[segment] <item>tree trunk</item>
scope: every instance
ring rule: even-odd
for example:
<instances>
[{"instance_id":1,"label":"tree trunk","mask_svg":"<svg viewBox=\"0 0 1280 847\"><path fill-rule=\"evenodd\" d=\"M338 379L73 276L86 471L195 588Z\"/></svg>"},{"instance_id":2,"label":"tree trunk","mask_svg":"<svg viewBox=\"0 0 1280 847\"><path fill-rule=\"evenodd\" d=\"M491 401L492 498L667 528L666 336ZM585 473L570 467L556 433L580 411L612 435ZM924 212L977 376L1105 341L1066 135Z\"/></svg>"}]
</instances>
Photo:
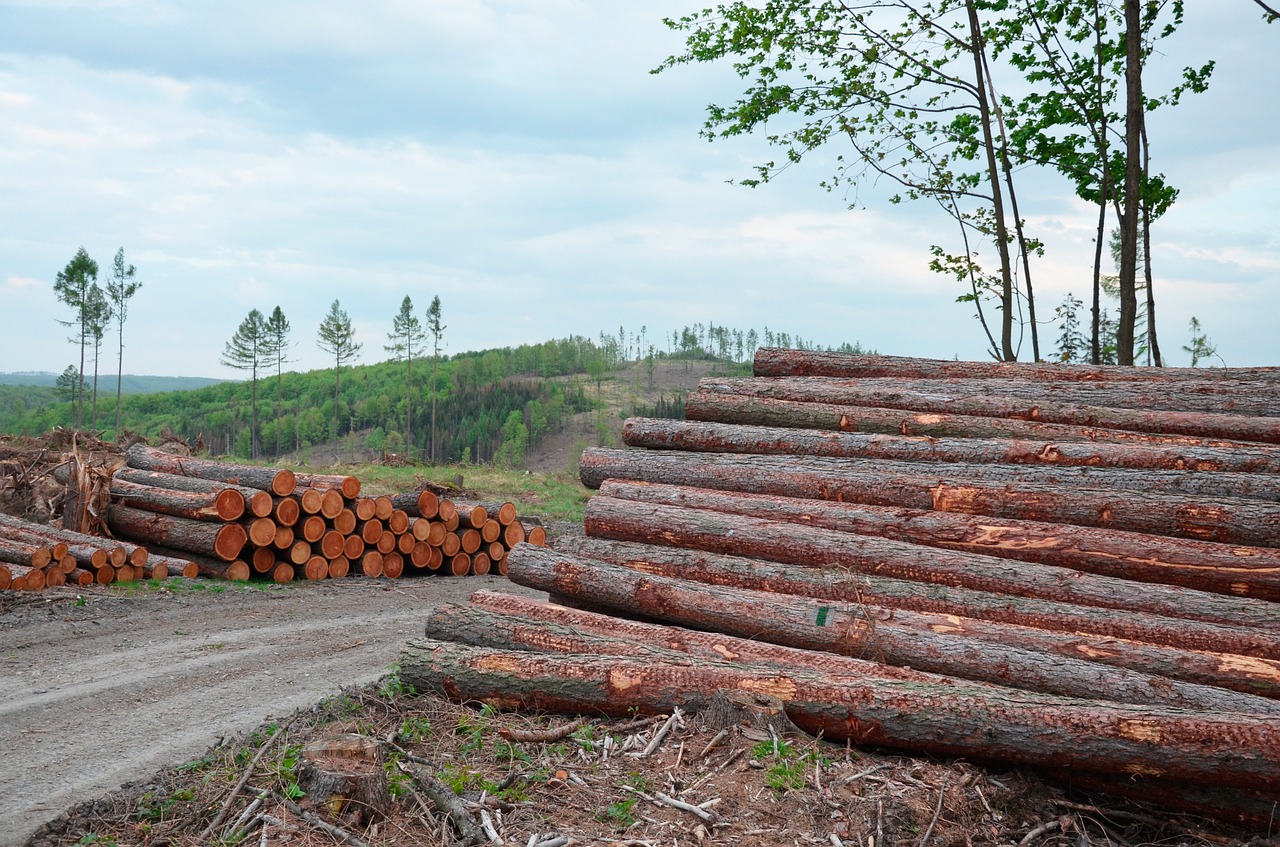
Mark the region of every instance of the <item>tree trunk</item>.
<instances>
[{"instance_id":1,"label":"tree trunk","mask_svg":"<svg viewBox=\"0 0 1280 847\"><path fill-rule=\"evenodd\" d=\"M49 565L53 558L52 552L49 546L6 537L0 526L0 561L15 564L39 568Z\"/></svg>"},{"instance_id":2,"label":"tree trunk","mask_svg":"<svg viewBox=\"0 0 1280 847\"><path fill-rule=\"evenodd\" d=\"M108 512L108 524L114 533L148 544L157 544L226 561L235 561L247 542L246 530L236 523L218 524L168 516L122 506L111 506Z\"/></svg>"},{"instance_id":3,"label":"tree trunk","mask_svg":"<svg viewBox=\"0 0 1280 847\"><path fill-rule=\"evenodd\" d=\"M1040 439L1062 441L1119 443L1160 446L1204 447L1245 450L1250 457L1264 456L1274 462L1274 447L1243 441L1183 435L1147 433L1086 425L1070 425L981 416L923 412L851 405L792 401L746 396L694 393L685 398L685 418L689 420L795 428L895 434L932 437Z\"/></svg>"},{"instance_id":4,"label":"tree trunk","mask_svg":"<svg viewBox=\"0 0 1280 847\"><path fill-rule=\"evenodd\" d=\"M579 472L585 486L596 489L607 478L700 487L728 491L894 506L1068 524L1255 546L1280 547L1280 504L1256 500L1215 498L1210 502L1169 494L1114 491L1097 488L1066 488L1029 482L969 481L963 473L950 466L946 477L923 472L902 475L881 473L844 467L768 457L591 448L582 453Z\"/></svg>"},{"instance_id":5,"label":"tree trunk","mask_svg":"<svg viewBox=\"0 0 1280 847\"><path fill-rule=\"evenodd\" d=\"M1137 314L1136 277L1142 168L1140 142L1145 108L1142 85L1142 0L1124 0L1126 57L1125 66L1126 93L1125 148L1125 175L1123 197L1123 213L1121 217L1122 243L1119 279L1120 314L1117 326L1117 363L1122 366L1134 364L1134 328Z\"/></svg>"},{"instance_id":6,"label":"tree trunk","mask_svg":"<svg viewBox=\"0 0 1280 847\"><path fill-rule=\"evenodd\" d=\"M1141 582L1170 584L1225 595L1280 602L1280 548L1244 547L1035 521L1000 520L963 514L718 491L690 487L606 480L599 489L602 496L740 515L991 556L1060 567ZM1266 603L1235 603L1233 609L1275 610Z\"/></svg>"},{"instance_id":7,"label":"tree trunk","mask_svg":"<svg viewBox=\"0 0 1280 847\"><path fill-rule=\"evenodd\" d=\"M263 517L271 514L274 503L288 498L273 498L272 494L261 489L245 486L233 485L228 483L155 471L148 471L122 465L112 471L112 482L117 480L150 487L180 491L206 493L219 491L230 488L236 490L242 495L248 511L256 517Z\"/></svg>"},{"instance_id":8,"label":"tree trunk","mask_svg":"<svg viewBox=\"0 0 1280 847\"><path fill-rule=\"evenodd\" d=\"M0 535L11 539L53 547L53 559L61 559L67 555L72 556L77 563L86 568L98 568L108 565L123 565L137 554L138 548L110 539L34 523L0 513ZM145 559L145 549L141 555Z\"/></svg>"},{"instance_id":9,"label":"tree trunk","mask_svg":"<svg viewBox=\"0 0 1280 847\"><path fill-rule=\"evenodd\" d=\"M744 395L805 402L829 403L1031 420L1080 426L1098 426L1137 431L1219 437L1280 443L1280 407L1273 382L1223 384L1184 382L1173 392L1159 390L1133 391L1129 382L1114 386L1077 382L1051 384L997 379L904 381L899 379L859 380L820 378L706 378L700 379L698 393Z\"/></svg>"},{"instance_id":10,"label":"tree trunk","mask_svg":"<svg viewBox=\"0 0 1280 847\"><path fill-rule=\"evenodd\" d=\"M155 471L210 480L256 488L281 496L292 494L296 485L295 476L291 470L248 466L170 455L140 443L132 446L125 454L126 463L133 468Z\"/></svg>"},{"instance_id":11,"label":"tree trunk","mask_svg":"<svg viewBox=\"0 0 1280 847\"><path fill-rule=\"evenodd\" d=\"M354 476L305 473L296 473L295 477L297 486L301 488L309 488L321 491L337 490L345 499L354 499L360 495L361 484L358 478Z\"/></svg>"},{"instance_id":12,"label":"tree trunk","mask_svg":"<svg viewBox=\"0 0 1280 847\"><path fill-rule=\"evenodd\" d=\"M1251 627L1263 640L1254 647L1280 651L1275 630L1280 626L1280 608L1266 602L1242 600L1175 586L1144 584L1045 565L1009 561L979 554L925 547L893 539L878 538L803 525L597 496L588 503L584 524L589 537L657 544L758 559L812 568L841 568L856 573L1082 605L1141 612L1235 627ZM1229 649L1201 642L1198 648L1242 652L1243 644Z\"/></svg>"},{"instance_id":13,"label":"tree trunk","mask_svg":"<svg viewBox=\"0 0 1280 847\"><path fill-rule=\"evenodd\" d=\"M203 493L153 487L113 478L110 484L110 491L114 499L123 505L169 515L207 521L236 521L246 512L246 501L240 491L232 487L225 487L220 490Z\"/></svg>"},{"instance_id":14,"label":"tree trunk","mask_svg":"<svg viewBox=\"0 0 1280 847\"><path fill-rule=\"evenodd\" d=\"M1280 723L1266 716L1200 715L1187 711L1063 699L1045 695L1037 702L992 695L989 689L849 677L796 670L788 672L716 662L674 663L617 657L606 663L593 656L546 656L415 639L401 652L402 677L419 691L440 692L455 700L483 702L502 707L617 715L669 713L675 706L693 712L703 709L717 690L730 689L765 692L787 701L787 714L802 730L825 738L931 754L1110 773L1140 773L1191 782L1257 788L1280 788Z\"/></svg>"},{"instance_id":15,"label":"tree trunk","mask_svg":"<svg viewBox=\"0 0 1280 847\"><path fill-rule=\"evenodd\" d=\"M1280 450L1265 447L1229 449L1201 447L1161 447L1127 444L1037 441L1006 439L949 438L853 433L632 417L623 423L622 439L625 446L653 449L672 449L699 452L797 455L944 463L949 462L1184 471L1276 474L1275 482L1280 485ZM1231 476L1233 481L1247 481L1240 476Z\"/></svg>"},{"instance_id":16,"label":"tree trunk","mask_svg":"<svg viewBox=\"0 0 1280 847\"><path fill-rule=\"evenodd\" d=\"M863 604L974 618L1050 630L1043 644L1024 630L1018 646L1052 651L1063 647L1062 634L1075 634L1086 640L1068 640L1072 657L1270 698L1280 698L1280 662L1230 653L1151 642L1188 622L1141 612L1127 612L1122 616L1135 619L1116 630L1148 636L1151 640L1110 641L1101 617L1111 611L951 587L943 588L847 571L838 567L806 568L760 560L652 545L576 537L561 540L557 552L614 564L642 573L720 586L807 597L828 603ZM1179 644L1218 643L1223 629L1193 624L1194 634L1166 638ZM1064 629L1072 616L1085 625L1079 630ZM997 607L1002 598L1009 609Z\"/></svg>"},{"instance_id":17,"label":"tree trunk","mask_svg":"<svg viewBox=\"0 0 1280 847\"><path fill-rule=\"evenodd\" d=\"M754 357L753 373L757 377L815 376L819 377L929 379L1009 377L1028 380L1067 381L1152 381L1164 383L1186 380L1201 382L1215 377L1225 382L1236 380L1265 380L1280 381L1280 367L1228 368L1214 369L1210 372L1196 368L1163 368L1155 372L1147 368L1066 364L952 361L909 357L851 354L828 351L765 347L757 350Z\"/></svg>"}]
</instances>

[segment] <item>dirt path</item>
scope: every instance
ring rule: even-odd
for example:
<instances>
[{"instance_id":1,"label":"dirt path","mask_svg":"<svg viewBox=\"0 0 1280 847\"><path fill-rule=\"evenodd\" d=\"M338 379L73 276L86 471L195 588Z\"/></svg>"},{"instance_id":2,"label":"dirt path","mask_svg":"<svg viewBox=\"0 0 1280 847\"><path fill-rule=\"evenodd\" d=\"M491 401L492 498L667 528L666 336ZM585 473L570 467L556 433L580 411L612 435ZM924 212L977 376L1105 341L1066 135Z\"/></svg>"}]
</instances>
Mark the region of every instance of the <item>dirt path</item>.
<instances>
[{"instance_id":1,"label":"dirt path","mask_svg":"<svg viewBox=\"0 0 1280 847\"><path fill-rule=\"evenodd\" d=\"M353 685L374 681L386 674L407 639L420 634L419 619L435 603L461 601L479 588L496 588L537 595L498 576L462 579L348 580L263 587L235 587L204 581L175 581L174 589L59 589L38 595L0 595L0 780L6 800L0 806L0 847L22 844L36 828L73 804L96 797L165 767L201 756L212 743L250 729L269 716L282 716Z\"/></svg>"}]
</instances>

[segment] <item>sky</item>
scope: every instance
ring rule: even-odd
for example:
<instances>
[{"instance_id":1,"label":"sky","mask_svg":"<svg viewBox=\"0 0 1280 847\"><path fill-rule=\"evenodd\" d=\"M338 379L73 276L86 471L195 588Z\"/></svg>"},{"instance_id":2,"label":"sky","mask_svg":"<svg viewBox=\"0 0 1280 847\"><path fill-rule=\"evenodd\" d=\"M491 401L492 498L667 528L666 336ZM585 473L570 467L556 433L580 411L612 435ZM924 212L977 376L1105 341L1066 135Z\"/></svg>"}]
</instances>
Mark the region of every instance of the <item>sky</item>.
<instances>
[{"instance_id":1,"label":"sky","mask_svg":"<svg viewBox=\"0 0 1280 847\"><path fill-rule=\"evenodd\" d=\"M127 373L241 378L218 358L249 310L281 307L292 325L294 369L332 366L315 342L319 324L335 298L350 316L364 363L386 360L387 334L406 294L421 318L433 296L441 297L446 354L624 330L659 343L692 323L784 331L827 347L850 342L891 355L986 359L986 343L955 282L928 271L929 245L954 241L949 222L927 203L891 206L884 186L864 186L855 199L821 189L837 149L814 156L760 189L731 184L777 153L757 137L710 142L698 136L708 103L730 101L740 89L729 66L701 65L649 73L684 42L661 23L707 5L684 0L449 0L225 2L113 0L0 0L0 371L60 371L79 357L60 321L73 317L52 291L55 278L82 245L106 272L119 247L142 281L125 323ZM1182 194L1152 233L1159 331L1169 364L1187 364L1188 320L1196 315L1227 366L1280 364L1280 100L1280 24L1266 26L1250 0L1189 0L1186 24L1151 61L1153 81L1210 58L1218 62L1209 90L1149 118L1153 163ZM1020 203L1030 229L1047 242L1033 277L1042 320L1069 292L1088 300L1095 217L1056 176L1032 174ZM104 374L116 370L113 327L101 353ZM1058 329L1046 323L1041 346L1052 350Z\"/></svg>"}]
</instances>

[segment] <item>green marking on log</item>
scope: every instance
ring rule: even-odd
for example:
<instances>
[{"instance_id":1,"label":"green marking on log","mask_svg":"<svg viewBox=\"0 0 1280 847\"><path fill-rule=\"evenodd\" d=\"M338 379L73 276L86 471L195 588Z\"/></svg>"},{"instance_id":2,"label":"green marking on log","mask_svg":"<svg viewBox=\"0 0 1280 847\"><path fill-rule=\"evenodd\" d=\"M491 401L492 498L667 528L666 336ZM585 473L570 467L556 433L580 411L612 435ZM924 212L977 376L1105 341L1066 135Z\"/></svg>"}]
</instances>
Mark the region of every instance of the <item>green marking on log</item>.
<instances>
[{"instance_id":1,"label":"green marking on log","mask_svg":"<svg viewBox=\"0 0 1280 847\"><path fill-rule=\"evenodd\" d=\"M826 625L829 608L825 606L820 606L817 611L816 624L817 626L822 627Z\"/></svg>"}]
</instances>

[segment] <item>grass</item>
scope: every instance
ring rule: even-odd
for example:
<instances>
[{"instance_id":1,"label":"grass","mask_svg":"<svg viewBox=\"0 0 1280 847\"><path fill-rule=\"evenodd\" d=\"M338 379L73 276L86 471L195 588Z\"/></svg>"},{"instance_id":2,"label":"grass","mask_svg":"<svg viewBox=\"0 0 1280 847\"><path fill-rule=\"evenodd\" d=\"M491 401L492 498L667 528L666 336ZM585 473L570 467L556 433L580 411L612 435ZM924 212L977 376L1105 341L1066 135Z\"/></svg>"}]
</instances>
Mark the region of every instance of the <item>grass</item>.
<instances>
[{"instance_id":1,"label":"grass","mask_svg":"<svg viewBox=\"0 0 1280 847\"><path fill-rule=\"evenodd\" d=\"M419 490L424 481L440 485L457 486L459 476L467 499L486 501L512 501L523 512L554 520L581 522L590 493L577 478L567 473L548 474L484 465L455 465L391 467L373 464L342 467L341 472L358 477L362 483L362 493L389 494Z\"/></svg>"}]
</instances>

